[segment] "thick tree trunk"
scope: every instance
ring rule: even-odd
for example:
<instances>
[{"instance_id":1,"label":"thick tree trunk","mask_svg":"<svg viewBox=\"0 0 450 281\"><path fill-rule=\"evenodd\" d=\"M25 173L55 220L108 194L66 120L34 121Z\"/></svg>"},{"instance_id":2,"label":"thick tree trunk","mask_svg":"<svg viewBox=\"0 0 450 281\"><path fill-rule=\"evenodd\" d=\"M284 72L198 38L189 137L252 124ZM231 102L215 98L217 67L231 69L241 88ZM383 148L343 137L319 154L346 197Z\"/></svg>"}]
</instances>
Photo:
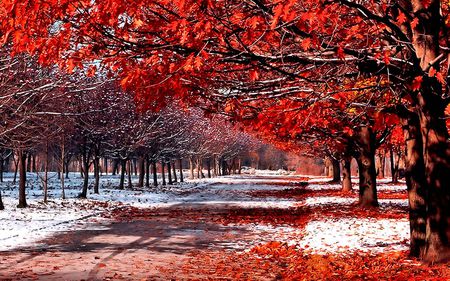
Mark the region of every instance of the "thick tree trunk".
<instances>
[{"instance_id":1,"label":"thick tree trunk","mask_svg":"<svg viewBox=\"0 0 450 281\"><path fill-rule=\"evenodd\" d=\"M179 159L179 166L180 178L180 182L184 182L183 174L183 170L182 159Z\"/></svg>"},{"instance_id":2,"label":"thick tree trunk","mask_svg":"<svg viewBox=\"0 0 450 281\"><path fill-rule=\"evenodd\" d=\"M449 169L450 165L450 149L448 139L449 137L445 120L445 108L447 104L442 98L442 86L435 77L424 76L420 91L412 94L419 118L422 141L427 189L426 204L427 209L426 236L423 254L423 260L432 262L446 261L450 259L450 175ZM412 29L411 41L417 56L420 60L420 73L428 73L430 65L439 71L439 64L435 63L440 55L448 56L439 48L442 29L441 1L435 0L428 1L426 9L422 0L412 0L412 13L417 16L419 24Z\"/></svg>"},{"instance_id":3,"label":"thick tree trunk","mask_svg":"<svg viewBox=\"0 0 450 281\"><path fill-rule=\"evenodd\" d=\"M425 166L423 156L423 146L420 131L420 126L418 116L414 114L409 114L407 118L402 118L402 123L406 142L405 173L409 202L410 239L410 256L415 257L421 257L424 253L426 234L426 222L427 218L426 201L426 189Z\"/></svg>"},{"instance_id":4,"label":"thick tree trunk","mask_svg":"<svg viewBox=\"0 0 450 281\"><path fill-rule=\"evenodd\" d=\"M164 161L161 162L162 178L162 185L166 185L165 172L165 165Z\"/></svg>"},{"instance_id":5,"label":"thick tree trunk","mask_svg":"<svg viewBox=\"0 0 450 281\"><path fill-rule=\"evenodd\" d=\"M168 184L171 185L173 184L172 179L171 163L169 160L167 163L167 168L168 180Z\"/></svg>"},{"instance_id":6,"label":"thick tree trunk","mask_svg":"<svg viewBox=\"0 0 450 281\"><path fill-rule=\"evenodd\" d=\"M153 171L153 184L155 187L158 186L157 173L157 168L156 164L157 166L156 160L155 163L154 161L152 165Z\"/></svg>"},{"instance_id":7,"label":"thick tree trunk","mask_svg":"<svg viewBox=\"0 0 450 281\"><path fill-rule=\"evenodd\" d=\"M372 131L369 127L361 127L356 133L355 137L358 144L357 160L359 172L359 205L363 207L377 207L378 205L376 183L375 153L375 137Z\"/></svg>"},{"instance_id":8,"label":"thick tree trunk","mask_svg":"<svg viewBox=\"0 0 450 281\"><path fill-rule=\"evenodd\" d=\"M144 184L145 174L145 159L142 155L140 158L139 156L139 175L138 186L139 188L143 188Z\"/></svg>"},{"instance_id":9,"label":"thick tree trunk","mask_svg":"<svg viewBox=\"0 0 450 281\"><path fill-rule=\"evenodd\" d=\"M124 189L125 176L126 166L126 162L127 160L125 159L121 159L121 165L120 174L119 189Z\"/></svg>"},{"instance_id":10,"label":"thick tree trunk","mask_svg":"<svg viewBox=\"0 0 450 281\"><path fill-rule=\"evenodd\" d=\"M19 179L19 203L17 207L20 208L25 208L27 207L26 196L26 161L27 157L26 153L21 150L20 149L18 153Z\"/></svg>"},{"instance_id":11,"label":"thick tree trunk","mask_svg":"<svg viewBox=\"0 0 450 281\"><path fill-rule=\"evenodd\" d=\"M450 164L450 149L448 141L448 134L445 122L444 107L436 95L436 101L431 97L419 99L421 104L418 110L421 130L425 168L426 183L428 188L426 205L427 207L426 238L423 254L423 259L432 262L446 261L450 259L450 174L449 170Z\"/></svg>"},{"instance_id":12,"label":"thick tree trunk","mask_svg":"<svg viewBox=\"0 0 450 281\"><path fill-rule=\"evenodd\" d=\"M346 158L342 160L342 192L350 192L352 191L351 172L351 158Z\"/></svg>"},{"instance_id":13,"label":"thick tree trunk","mask_svg":"<svg viewBox=\"0 0 450 281\"><path fill-rule=\"evenodd\" d=\"M340 183L341 181L340 175L341 173L340 168L340 164L339 160L335 159L336 158L331 158L333 176L332 183Z\"/></svg>"}]
</instances>

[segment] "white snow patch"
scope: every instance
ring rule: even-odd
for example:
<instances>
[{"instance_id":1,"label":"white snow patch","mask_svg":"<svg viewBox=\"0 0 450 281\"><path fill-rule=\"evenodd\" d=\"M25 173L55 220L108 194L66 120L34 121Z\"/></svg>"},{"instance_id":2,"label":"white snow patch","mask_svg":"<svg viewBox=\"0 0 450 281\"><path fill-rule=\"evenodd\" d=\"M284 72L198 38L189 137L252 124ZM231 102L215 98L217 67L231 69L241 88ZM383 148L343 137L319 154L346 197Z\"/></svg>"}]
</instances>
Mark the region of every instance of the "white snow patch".
<instances>
[{"instance_id":1,"label":"white snow patch","mask_svg":"<svg viewBox=\"0 0 450 281\"><path fill-rule=\"evenodd\" d=\"M298 246L316 254L336 253L361 251L366 252L380 252L389 251L406 250L409 246L405 243L409 238L409 223L405 218L404 220L392 219L347 218L345 219L327 219L320 221L312 221L307 224L304 237L299 241Z\"/></svg>"}]
</instances>

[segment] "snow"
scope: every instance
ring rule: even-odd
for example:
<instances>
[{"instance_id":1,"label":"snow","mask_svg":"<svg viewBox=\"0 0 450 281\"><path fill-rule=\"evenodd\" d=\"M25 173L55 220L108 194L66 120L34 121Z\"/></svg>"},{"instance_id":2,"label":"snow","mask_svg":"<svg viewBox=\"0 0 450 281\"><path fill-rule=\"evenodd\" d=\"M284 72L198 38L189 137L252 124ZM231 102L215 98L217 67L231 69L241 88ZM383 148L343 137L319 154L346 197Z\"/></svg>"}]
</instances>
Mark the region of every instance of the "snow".
<instances>
[{"instance_id":1,"label":"snow","mask_svg":"<svg viewBox=\"0 0 450 281\"><path fill-rule=\"evenodd\" d=\"M298 244L302 248L306 249L310 252L315 254L338 253L359 251L376 253L381 252L403 250L407 250L408 245L402 242L409 238L409 224L407 220L387 219L353 218L344 218L342 219L326 219L319 221L312 221L307 224L305 228L305 234Z\"/></svg>"},{"instance_id":2,"label":"snow","mask_svg":"<svg viewBox=\"0 0 450 281\"><path fill-rule=\"evenodd\" d=\"M118 190L118 176L101 176L100 194L93 194L90 189L87 200L81 200L76 198L80 191L82 180L78 174L72 174L66 181L66 200L61 199L60 183L55 174L51 175L49 186L49 204L42 203L42 190L35 174L28 174L27 200L30 207L26 209L17 209L17 185L12 183L12 174L6 174L4 183L0 184L5 210L0 212L0 251L4 251L28 246L61 232L78 229L99 228L111 222L102 218L101 214L125 206L130 206L142 208L166 208L176 206L196 205L221 208L225 207L242 208L278 208L283 209L309 207L323 207L329 205L349 205L357 202L357 197L321 196L310 197L300 201L288 198L256 197L251 192L258 191L278 191L288 189L299 184L303 176L295 175L283 175L282 171L271 172L263 171L254 171L255 175L239 175L189 181L183 184L149 189ZM362 218L324 218L309 222L304 229L283 225L249 224L243 227L256 235L257 239L243 241L234 245L238 248L248 248L249 244L253 245L273 240L286 242L290 245L296 245L313 253L346 252L359 251L374 252L404 249L408 247L403 241L409 238L409 226L407 220ZM328 184L329 178L319 177L309 177L310 184L305 188L312 192L322 190L340 190L340 184ZM405 190L404 182L394 186L387 181L379 181L378 191L398 191ZM379 199L381 208L393 205L398 206L407 206L408 202L404 199Z\"/></svg>"}]
</instances>

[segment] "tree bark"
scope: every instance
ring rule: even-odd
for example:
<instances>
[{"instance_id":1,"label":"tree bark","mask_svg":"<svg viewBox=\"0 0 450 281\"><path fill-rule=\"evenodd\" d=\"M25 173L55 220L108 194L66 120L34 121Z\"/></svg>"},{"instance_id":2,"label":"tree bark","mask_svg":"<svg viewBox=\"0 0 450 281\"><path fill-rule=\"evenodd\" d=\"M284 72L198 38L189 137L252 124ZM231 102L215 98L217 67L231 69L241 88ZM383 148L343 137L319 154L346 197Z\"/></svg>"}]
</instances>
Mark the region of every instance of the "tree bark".
<instances>
[{"instance_id":1,"label":"tree bark","mask_svg":"<svg viewBox=\"0 0 450 281\"><path fill-rule=\"evenodd\" d=\"M333 178L331 182L334 183L340 183L341 181L340 175L341 173L340 168L340 164L339 160L335 159L336 158L331 158Z\"/></svg>"},{"instance_id":2,"label":"tree bark","mask_svg":"<svg viewBox=\"0 0 450 281\"><path fill-rule=\"evenodd\" d=\"M61 143L61 163L60 161L61 171L62 175L60 179L61 183L61 195L62 199L65 199L65 179L64 175L65 171L65 136L63 136L63 139Z\"/></svg>"},{"instance_id":3,"label":"tree bark","mask_svg":"<svg viewBox=\"0 0 450 281\"><path fill-rule=\"evenodd\" d=\"M0 161L0 182L3 182L4 181L3 177L4 169L4 161L3 156L2 154ZM1 154L3 152L1 151L0 151Z\"/></svg>"},{"instance_id":4,"label":"tree bark","mask_svg":"<svg viewBox=\"0 0 450 281\"><path fill-rule=\"evenodd\" d=\"M422 140L426 182L428 187L426 208L427 206L426 239L423 254L424 261L435 262L446 261L450 259L450 175L449 169L450 165L450 151L447 128L445 122L444 107L437 96L425 98L419 96L421 106L418 109Z\"/></svg>"},{"instance_id":5,"label":"tree bark","mask_svg":"<svg viewBox=\"0 0 450 281\"><path fill-rule=\"evenodd\" d=\"M27 157L26 153L22 150L19 150L18 154L19 178L19 203L17 207L20 208L25 208L27 207L26 196L26 161Z\"/></svg>"},{"instance_id":6,"label":"tree bark","mask_svg":"<svg viewBox=\"0 0 450 281\"><path fill-rule=\"evenodd\" d=\"M13 154L14 168L15 166L14 171L13 184L15 184L17 179L17 175L19 168L19 155L17 161L15 157Z\"/></svg>"},{"instance_id":7,"label":"tree bark","mask_svg":"<svg viewBox=\"0 0 450 281\"><path fill-rule=\"evenodd\" d=\"M194 179L194 165L192 157L189 157L189 163L190 175L189 177L191 180Z\"/></svg>"},{"instance_id":8,"label":"tree bark","mask_svg":"<svg viewBox=\"0 0 450 281\"><path fill-rule=\"evenodd\" d=\"M179 159L179 166L180 178L180 182L184 182L183 174L183 170L182 159Z\"/></svg>"},{"instance_id":9,"label":"tree bark","mask_svg":"<svg viewBox=\"0 0 450 281\"><path fill-rule=\"evenodd\" d=\"M82 157L83 175L83 186L82 191L79 196L81 198L87 198L87 194L89 177L89 159L90 157L88 156L86 151L84 151Z\"/></svg>"},{"instance_id":10,"label":"tree bark","mask_svg":"<svg viewBox=\"0 0 450 281\"><path fill-rule=\"evenodd\" d=\"M352 191L351 172L351 158L344 158L342 161L342 192L350 192Z\"/></svg>"},{"instance_id":11,"label":"tree bark","mask_svg":"<svg viewBox=\"0 0 450 281\"><path fill-rule=\"evenodd\" d=\"M426 236L426 222L427 218L426 201L426 189L425 166L423 156L423 146L420 131L420 126L418 116L415 114L409 114L407 118L401 118L406 145L405 166L405 174L408 193L409 205L410 239L410 256L417 258L423 256Z\"/></svg>"},{"instance_id":12,"label":"tree bark","mask_svg":"<svg viewBox=\"0 0 450 281\"><path fill-rule=\"evenodd\" d=\"M131 189L132 189L133 185L132 187L132 175L133 171L132 164L132 159L131 159L129 160L128 161L128 188Z\"/></svg>"},{"instance_id":13,"label":"tree bark","mask_svg":"<svg viewBox=\"0 0 450 281\"><path fill-rule=\"evenodd\" d=\"M143 188L144 184L145 172L145 158L142 156L140 156L139 159L139 175L138 186L139 188Z\"/></svg>"},{"instance_id":14,"label":"tree bark","mask_svg":"<svg viewBox=\"0 0 450 281\"><path fill-rule=\"evenodd\" d=\"M162 176L162 185L166 185L165 172L165 164L162 160L161 162Z\"/></svg>"},{"instance_id":15,"label":"tree bark","mask_svg":"<svg viewBox=\"0 0 450 281\"><path fill-rule=\"evenodd\" d=\"M358 144L357 160L359 172L359 205L362 207L377 207L378 205L376 183L375 153L375 136L372 131L370 127L360 127L355 134L356 140Z\"/></svg>"},{"instance_id":16,"label":"tree bark","mask_svg":"<svg viewBox=\"0 0 450 281\"><path fill-rule=\"evenodd\" d=\"M211 178L211 160L209 157L207 160L207 174L208 178Z\"/></svg>"},{"instance_id":17,"label":"tree bark","mask_svg":"<svg viewBox=\"0 0 450 281\"><path fill-rule=\"evenodd\" d=\"M154 161L152 166L153 170L153 184L156 188L158 186L157 173L157 163L158 162Z\"/></svg>"},{"instance_id":18,"label":"tree bark","mask_svg":"<svg viewBox=\"0 0 450 281\"><path fill-rule=\"evenodd\" d=\"M119 189L124 189L125 176L126 166L126 159L121 159L121 165L120 176Z\"/></svg>"},{"instance_id":19,"label":"tree bark","mask_svg":"<svg viewBox=\"0 0 450 281\"><path fill-rule=\"evenodd\" d=\"M171 185L173 184L172 179L171 163L169 160L167 163L167 168L168 180L168 184Z\"/></svg>"},{"instance_id":20,"label":"tree bark","mask_svg":"<svg viewBox=\"0 0 450 281\"><path fill-rule=\"evenodd\" d=\"M174 161L173 160L172 164L173 178L175 184L177 181L176 165L176 162Z\"/></svg>"},{"instance_id":21,"label":"tree bark","mask_svg":"<svg viewBox=\"0 0 450 281\"><path fill-rule=\"evenodd\" d=\"M145 159L145 175L146 173L145 180L145 185L148 189L150 186L150 162L148 156L146 156Z\"/></svg>"},{"instance_id":22,"label":"tree bark","mask_svg":"<svg viewBox=\"0 0 450 281\"><path fill-rule=\"evenodd\" d=\"M95 194L99 194L100 173L100 157L97 155L95 155L94 160L94 179L95 177L94 184L94 192Z\"/></svg>"},{"instance_id":23,"label":"tree bark","mask_svg":"<svg viewBox=\"0 0 450 281\"><path fill-rule=\"evenodd\" d=\"M44 203L48 203L48 171L49 161L48 156L49 152L48 141L46 141L45 153L44 172L43 186L44 196Z\"/></svg>"}]
</instances>

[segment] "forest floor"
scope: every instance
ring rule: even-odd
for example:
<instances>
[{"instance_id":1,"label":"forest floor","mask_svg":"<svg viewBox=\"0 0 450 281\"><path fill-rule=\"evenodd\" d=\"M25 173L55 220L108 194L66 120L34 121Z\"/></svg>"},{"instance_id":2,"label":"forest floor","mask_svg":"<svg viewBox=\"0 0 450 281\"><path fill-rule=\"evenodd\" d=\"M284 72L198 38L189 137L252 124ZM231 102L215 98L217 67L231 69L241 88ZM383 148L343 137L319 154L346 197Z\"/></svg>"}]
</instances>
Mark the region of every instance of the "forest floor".
<instances>
[{"instance_id":1,"label":"forest floor","mask_svg":"<svg viewBox=\"0 0 450 281\"><path fill-rule=\"evenodd\" d=\"M47 204L42 204L42 190L29 188L30 208L26 210L14 208L17 191L12 183L6 183L2 187L6 210L0 212L0 280L281 280L449 280L450 265L423 265L407 256L409 229L407 217L407 198L404 184L391 185L384 179L379 184L380 209L362 210L357 205L357 192L343 194L339 190L340 186L327 183L327 178L262 173L255 175L230 176L196 181L148 190L116 190L116 178L104 176L100 195L90 194L87 200L75 199L78 189L79 180L68 181L67 200L58 199L59 193L55 180L51 190L51 201Z\"/></svg>"}]
</instances>

